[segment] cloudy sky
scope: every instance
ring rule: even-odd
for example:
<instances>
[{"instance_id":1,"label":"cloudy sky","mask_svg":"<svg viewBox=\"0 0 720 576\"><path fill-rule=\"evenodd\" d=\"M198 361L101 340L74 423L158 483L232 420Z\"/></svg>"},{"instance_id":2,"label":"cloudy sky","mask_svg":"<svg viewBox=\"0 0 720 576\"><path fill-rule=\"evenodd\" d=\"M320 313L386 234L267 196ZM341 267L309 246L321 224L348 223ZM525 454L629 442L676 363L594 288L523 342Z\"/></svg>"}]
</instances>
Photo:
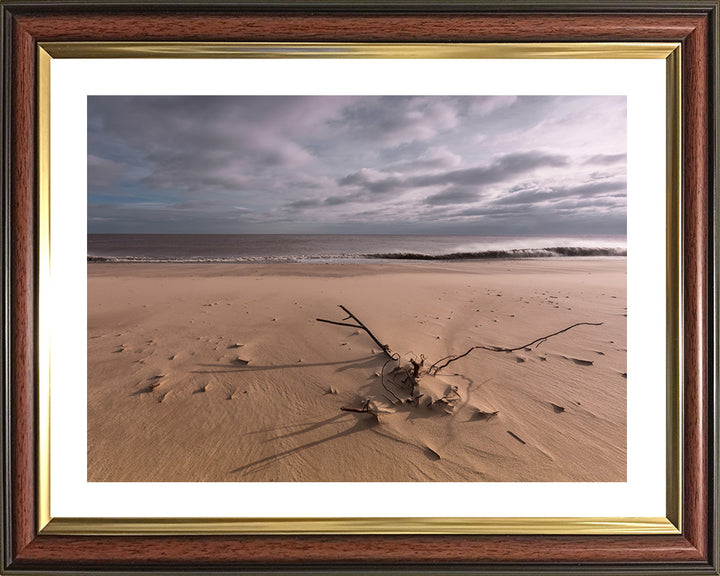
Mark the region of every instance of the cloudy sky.
<instances>
[{"instance_id":1,"label":"cloudy sky","mask_svg":"<svg viewBox=\"0 0 720 576\"><path fill-rule=\"evenodd\" d=\"M93 96L88 98L88 232L93 233L387 233L410 234L625 234L626 228L626 97L513 97L334 97L255 96L135 97Z\"/></svg>"}]
</instances>

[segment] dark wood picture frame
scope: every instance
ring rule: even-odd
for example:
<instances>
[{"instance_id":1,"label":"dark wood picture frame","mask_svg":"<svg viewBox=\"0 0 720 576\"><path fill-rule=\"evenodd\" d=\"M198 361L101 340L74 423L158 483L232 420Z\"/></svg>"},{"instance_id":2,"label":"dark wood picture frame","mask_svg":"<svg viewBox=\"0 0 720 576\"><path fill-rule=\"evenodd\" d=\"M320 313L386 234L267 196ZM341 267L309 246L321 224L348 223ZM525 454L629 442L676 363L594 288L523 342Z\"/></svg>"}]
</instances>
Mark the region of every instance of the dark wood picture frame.
<instances>
[{"instance_id":1,"label":"dark wood picture frame","mask_svg":"<svg viewBox=\"0 0 720 576\"><path fill-rule=\"evenodd\" d=\"M173 572L448 573L600 573L719 574L717 462L717 180L718 0L593 1L587 3L540 0L536 2L295 2L87 0L10 0L0 3L2 22L2 263L3 319L2 348L2 572L8 574L84 572ZM74 536L39 534L37 528L37 133L37 52L39 43L63 41L404 42L678 42L682 44L682 310L683 450L682 533L675 535L355 535Z\"/></svg>"}]
</instances>

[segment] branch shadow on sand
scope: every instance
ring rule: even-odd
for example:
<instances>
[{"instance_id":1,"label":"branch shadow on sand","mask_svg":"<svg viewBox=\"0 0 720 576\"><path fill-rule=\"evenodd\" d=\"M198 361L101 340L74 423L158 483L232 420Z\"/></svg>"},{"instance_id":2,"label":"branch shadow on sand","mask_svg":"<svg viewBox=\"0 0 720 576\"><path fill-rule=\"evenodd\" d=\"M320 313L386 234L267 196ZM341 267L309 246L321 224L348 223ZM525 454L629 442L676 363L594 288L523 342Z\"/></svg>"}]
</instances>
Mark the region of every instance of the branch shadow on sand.
<instances>
[{"instance_id":1,"label":"branch shadow on sand","mask_svg":"<svg viewBox=\"0 0 720 576\"><path fill-rule=\"evenodd\" d=\"M330 441L352 435L369 429L377 425L377 421L373 418L364 418L362 419L357 419L353 426L335 434L321 438L263 458L254 461L234 469L229 472L231 474L239 474L250 471L254 472L258 472L285 458ZM345 415L334 416L325 420L307 425L304 429L273 438L272 440L278 440L307 433L316 430L345 418L350 419ZM266 432L273 429L261 430L253 433Z\"/></svg>"},{"instance_id":2,"label":"branch shadow on sand","mask_svg":"<svg viewBox=\"0 0 720 576\"><path fill-rule=\"evenodd\" d=\"M382 358L376 355L373 355L358 359L333 362L313 363L300 363L268 365L252 365L234 366L226 364L198 364L198 366L209 368L215 368L215 370L195 370L190 372L194 374L212 374L225 372L229 373L234 372L247 372L286 369L298 369L339 366L338 370L340 372L354 368L370 368L374 366L380 366Z\"/></svg>"}]
</instances>

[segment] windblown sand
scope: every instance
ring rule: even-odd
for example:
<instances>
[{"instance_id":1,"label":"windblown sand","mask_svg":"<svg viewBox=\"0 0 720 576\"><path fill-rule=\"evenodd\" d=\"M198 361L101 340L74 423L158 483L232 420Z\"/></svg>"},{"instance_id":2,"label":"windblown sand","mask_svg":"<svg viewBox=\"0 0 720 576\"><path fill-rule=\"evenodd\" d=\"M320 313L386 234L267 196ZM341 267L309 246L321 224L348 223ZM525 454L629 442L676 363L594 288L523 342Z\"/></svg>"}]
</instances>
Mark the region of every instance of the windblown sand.
<instances>
[{"instance_id":1,"label":"windblown sand","mask_svg":"<svg viewBox=\"0 0 720 576\"><path fill-rule=\"evenodd\" d=\"M88 481L626 481L626 260L619 259L566 259L450 263L201 265L183 264L88 264ZM475 344L513 348L580 322L602 322L602 326L580 326L516 353L475 350L432 376L420 376L422 398L412 404L397 402L410 396L380 347L362 330L316 322L317 317L343 322L342 303L405 362L425 357L425 368L446 355L462 353ZM362 408L368 400L377 414L340 411L341 407Z\"/></svg>"}]
</instances>

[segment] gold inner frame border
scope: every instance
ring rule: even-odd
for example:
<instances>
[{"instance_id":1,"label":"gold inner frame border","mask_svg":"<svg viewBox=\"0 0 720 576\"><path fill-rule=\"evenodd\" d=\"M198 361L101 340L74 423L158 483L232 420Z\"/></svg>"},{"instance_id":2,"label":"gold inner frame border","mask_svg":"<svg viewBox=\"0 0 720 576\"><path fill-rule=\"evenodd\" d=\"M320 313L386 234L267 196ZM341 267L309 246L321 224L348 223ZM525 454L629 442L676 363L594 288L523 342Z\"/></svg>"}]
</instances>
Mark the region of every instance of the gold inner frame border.
<instances>
[{"instance_id":1,"label":"gold inner frame border","mask_svg":"<svg viewBox=\"0 0 720 576\"><path fill-rule=\"evenodd\" d=\"M96 535L225 535L248 534L286 535L299 534L551 534L610 535L631 534L681 534L682 502L682 358L681 342L682 310L680 304L682 262L681 213L681 45L677 43L494 43L424 44L326 43L80 42L39 42L37 56L37 105L38 243L38 355L37 526L41 534ZM667 278L666 389L666 516L646 518L628 517L588 517L446 518L442 517L402 518L52 518L50 511L50 327L47 317L51 254L50 239L50 83L51 61L56 58L369 58L583 59L664 59L666 63L666 199L667 218L666 255Z\"/></svg>"}]
</instances>

